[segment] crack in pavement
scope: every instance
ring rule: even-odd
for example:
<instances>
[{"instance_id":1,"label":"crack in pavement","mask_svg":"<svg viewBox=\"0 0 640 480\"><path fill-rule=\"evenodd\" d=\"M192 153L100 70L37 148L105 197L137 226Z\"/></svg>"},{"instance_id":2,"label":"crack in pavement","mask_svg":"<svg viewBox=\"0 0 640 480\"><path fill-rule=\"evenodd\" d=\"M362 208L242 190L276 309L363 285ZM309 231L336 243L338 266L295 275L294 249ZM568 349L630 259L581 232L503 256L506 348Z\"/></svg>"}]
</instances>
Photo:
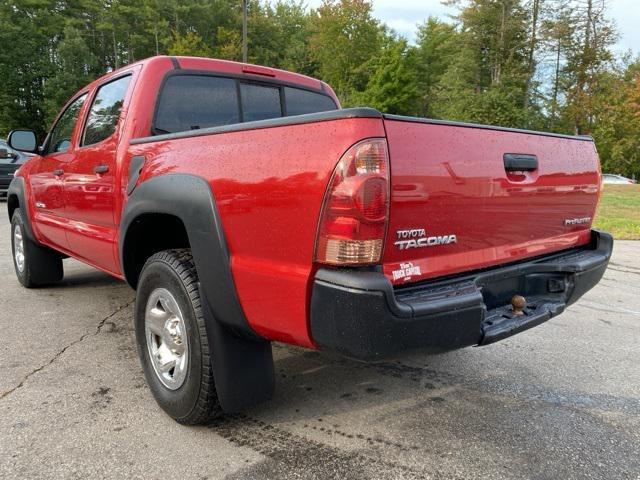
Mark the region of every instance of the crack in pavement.
<instances>
[{"instance_id":1,"label":"crack in pavement","mask_svg":"<svg viewBox=\"0 0 640 480\"><path fill-rule=\"evenodd\" d=\"M640 268L628 265L625 265L610 261L609 264L614 266L626 269L633 270L640 272Z\"/></svg>"},{"instance_id":2,"label":"crack in pavement","mask_svg":"<svg viewBox=\"0 0 640 480\"><path fill-rule=\"evenodd\" d=\"M596 311L603 312L613 312L630 315L636 316L640 316L640 311L633 310L620 307L608 306L608 305L593 301L589 302L583 300L580 302L573 305L571 307L579 307ZM597 305L595 306L591 304Z\"/></svg>"},{"instance_id":3,"label":"crack in pavement","mask_svg":"<svg viewBox=\"0 0 640 480\"><path fill-rule=\"evenodd\" d=\"M118 307L112 312L103 318L96 327L95 331L86 333L77 339L66 345L56 353L53 357L43 364L33 370L26 375L24 377L16 386L6 391L0 393L0 400L2 400L22 387L27 381L31 377L35 374L43 370L54 363L59 358L70 348L82 342L89 337L98 335L105 324L108 320L134 303L135 299L134 299Z\"/></svg>"},{"instance_id":4,"label":"crack in pavement","mask_svg":"<svg viewBox=\"0 0 640 480\"><path fill-rule=\"evenodd\" d=\"M635 275L640 275L640 271L635 271L617 268L614 268L610 266L607 269L607 270L624 273Z\"/></svg>"}]
</instances>

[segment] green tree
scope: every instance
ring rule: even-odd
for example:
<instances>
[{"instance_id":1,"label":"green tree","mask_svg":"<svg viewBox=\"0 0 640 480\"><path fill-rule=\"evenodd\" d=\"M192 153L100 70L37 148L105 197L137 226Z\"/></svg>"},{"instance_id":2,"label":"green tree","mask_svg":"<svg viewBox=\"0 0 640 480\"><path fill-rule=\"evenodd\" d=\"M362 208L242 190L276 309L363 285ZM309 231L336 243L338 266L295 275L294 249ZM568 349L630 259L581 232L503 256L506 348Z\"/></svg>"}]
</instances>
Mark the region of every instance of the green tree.
<instances>
[{"instance_id":1,"label":"green tree","mask_svg":"<svg viewBox=\"0 0 640 480\"><path fill-rule=\"evenodd\" d=\"M55 66L50 60L56 46L61 24L64 25L64 20L56 8L55 0L40 0L30 2L12 1L0 1L0 43L3 47L0 51L0 60L2 79L0 83L0 129L5 135L11 129L17 127L32 128L42 135L44 131L44 107L43 84L55 71Z\"/></svg>"},{"instance_id":2,"label":"green tree","mask_svg":"<svg viewBox=\"0 0 640 480\"><path fill-rule=\"evenodd\" d=\"M345 105L353 104L351 98L355 92L361 92L366 88L370 72L368 62L380 52L381 40L381 25L372 15L372 4L364 0L324 0L322 5L312 15L309 45L311 57L318 65L318 74L326 81L330 83Z\"/></svg>"},{"instance_id":3,"label":"green tree","mask_svg":"<svg viewBox=\"0 0 640 480\"><path fill-rule=\"evenodd\" d=\"M543 19L541 27L541 53L549 55L551 59L550 73L546 76L547 86L547 92L542 97L541 103L547 112L545 123L543 127L552 132L567 131L567 127L562 125L560 115L562 93L563 62L571 45L575 27L573 19L574 16L570 5L567 0L560 0L550 6L550 10L547 16Z\"/></svg>"},{"instance_id":4,"label":"green tree","mask_svg":"<svg viewBox=\"0 0 640 480\"><path fill-rule=\"evenodd\" d=\"M62 105L77 91L97 76L97 60L82 37L79 30L71 26L67 26L64 30L64 37L57 46L54 54L55 58L55 63L58 68L57 72L44 82L44 99L45 121L47 125L51 123Z\"/></svg>"},{"instance_id":5,"label":"green tree","mask_svg":"<svg viewBox=\"0 0 640 480\"><path fill-rule=\"evenodd\" d=\"M203 57L212 57L212 50L197 33L190 31L183 35L174 30L174 39L167 52L171 55L196 56Z\"/></svg>"},{"instance_id":6,"label":"green tree","mask_svg":"<svg viewBox=\"0 0 640 480\"><path fill-rule=\"evenodd\" d=\"M610 48L615 42L618 37L614 27L605 14L606 2L594 2L594 0L581 0L574 10L574 27L570 45L568 51L566 65L563 72L563 87L566 104L562 110L562 114L571 126L573 133L580 134L590 133L594 128L596 120L594 116L594 102L603 76L612 67L613 57Z\"/></svg>"},{"instance_id":7,"label":"green tree","mask_svg":"<svg viewBox=\"0 0 640 480\"><path fill-rule=\"evenodd\" d=\"M435 88L433 111L437 116L467 121L516 127L525 125L528 118L523 99L526 95L529 78L527 47L527 14L518 0L470 0L460 11L458 17L460 32L454 43L457 53Z\"/></svg>"},{"instance_id":8,"label":"green tree","mask_svg":"<svg viewBox=\"0 0 640 480\"><path fill-rule=\"evenodd\" d=\"M366 88L363 92L354 95L354 103L360 103L367 106L373 107L385 112L396 114L407 114L416 113L419 109L419 92L416 72L408 59L408 48L406 40L396 38L388 35L380 55L371 62L373 72L370 77Z\"/></svg>"},{"instance_id":9,"label":"green tree","mask_svg":"<svg viewBox=\"0 0 640 480\"><path fill-rule=\"evenodd\" d=\"M592 131L602 162L604 171L618 173L640 178L640 59L636 59L618 71L612 71L602 74L599 83L599 91L593 100L594 116L596 120Z\"/></svg>"},{"instance_id":10,"label":"green tree","mask_svg":"<svg viewBox=\"0 0 640 480\"><path fill-rule=\"evenodd\" d=\"M213 50L213 56L216 58L235 61L242 61L242 40L240 31L237 29L231 29L223 26L219 26L216 36L216 41Z\"/></svg>"},{"instance_id":11,"label":"green tree","mask_svg":"<svg viewBox=\"0 0 640 480\"><path fill-rule=\"evenodd\" d=\"M444 22L433 17L429 17L427 21L418 27L416 48L410 49L408 59L413 65L416 71L417 85L420 92L420 104L417 114L425 116L434 116L434 110L432 104L435 94L435 88L438 84L458 53L459 46L458 35L455 25Z\"/></svg>"}]
</instances>

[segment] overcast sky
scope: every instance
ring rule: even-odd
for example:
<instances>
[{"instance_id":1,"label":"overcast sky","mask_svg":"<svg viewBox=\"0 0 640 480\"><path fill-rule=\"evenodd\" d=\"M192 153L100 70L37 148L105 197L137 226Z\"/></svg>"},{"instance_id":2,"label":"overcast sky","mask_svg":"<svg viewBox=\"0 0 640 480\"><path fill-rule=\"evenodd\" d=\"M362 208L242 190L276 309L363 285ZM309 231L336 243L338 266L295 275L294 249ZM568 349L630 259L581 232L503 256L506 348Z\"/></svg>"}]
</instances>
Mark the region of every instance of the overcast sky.
<instances>
[{"instance_id":1,"label":"overcast sky","mask_svg":"<svg viewBox=\"0 0 640 480\"><path fill-rule=\"evenodd\" d=\"M397 32L412 41L418 24L431 15L443 18L456 11L442 5L440 0L373 0L374 14ZM615 21L621 37L616 48L621 51L633 50L636 54L640 53L640 0L610 0L610 17ZM316 7L321 4L321 0L308 0L309 7Z\"/></svg>"}]
</instances>

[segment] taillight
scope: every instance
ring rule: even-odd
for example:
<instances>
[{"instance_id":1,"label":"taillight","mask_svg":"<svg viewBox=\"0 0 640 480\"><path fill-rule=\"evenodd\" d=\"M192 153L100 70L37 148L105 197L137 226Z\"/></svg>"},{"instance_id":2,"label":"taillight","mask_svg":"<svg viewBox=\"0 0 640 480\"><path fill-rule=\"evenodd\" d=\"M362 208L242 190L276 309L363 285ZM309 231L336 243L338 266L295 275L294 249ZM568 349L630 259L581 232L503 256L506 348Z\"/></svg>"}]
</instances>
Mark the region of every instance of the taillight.
<instances>
[{"instance_id":1,"label":"taillight","mask_svg":"<svg viewBox=\"0 0 640 480\"><path fill-rule=\"evenodd\" d=\"M356 144L345 153L338 163L331 178L322 209L317 238L315 260L321 263L335 265L361 265L378 263L381 258L386 231L389 207L389 161L386 139L369 139Z\"/></svg>"}]
</instances>

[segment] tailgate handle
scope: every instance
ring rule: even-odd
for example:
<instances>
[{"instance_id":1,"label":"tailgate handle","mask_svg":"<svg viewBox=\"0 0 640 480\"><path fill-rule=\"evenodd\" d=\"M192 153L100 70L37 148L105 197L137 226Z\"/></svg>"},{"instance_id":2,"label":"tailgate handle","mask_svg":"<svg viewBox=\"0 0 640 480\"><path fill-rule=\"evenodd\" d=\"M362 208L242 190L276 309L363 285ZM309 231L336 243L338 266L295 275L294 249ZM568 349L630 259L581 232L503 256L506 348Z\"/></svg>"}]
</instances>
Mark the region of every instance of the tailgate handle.
<instances>
[{"instance_id":1,"label":"tailgate handle","mask_svg":"<svg viewBox=\"0 0 640 480\"><path fill-rule=\"evenodd\" d=\"M538 160L535 155L521 154L504 154L504 166L506 171L533 171L538 169Z\"/></svg>"}]
</instances>

